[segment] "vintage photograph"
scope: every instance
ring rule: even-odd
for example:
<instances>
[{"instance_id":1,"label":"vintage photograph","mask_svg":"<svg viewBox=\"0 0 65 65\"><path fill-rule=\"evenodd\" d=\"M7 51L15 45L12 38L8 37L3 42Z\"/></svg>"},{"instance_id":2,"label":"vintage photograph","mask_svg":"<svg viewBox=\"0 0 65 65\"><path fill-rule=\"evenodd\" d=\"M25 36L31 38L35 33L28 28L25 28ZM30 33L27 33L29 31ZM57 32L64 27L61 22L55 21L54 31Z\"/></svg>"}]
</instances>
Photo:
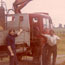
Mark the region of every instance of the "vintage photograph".
<instances>
[{"instance_id":1,"label":"vintage photograph","mask_svg":"<svg viewBox=\"0 0 65 65\"><path fill-rule=\"evenodd\" d=\"M65 0L0 0L0 65L65 65Z\"/></svg>"}]
</instances>

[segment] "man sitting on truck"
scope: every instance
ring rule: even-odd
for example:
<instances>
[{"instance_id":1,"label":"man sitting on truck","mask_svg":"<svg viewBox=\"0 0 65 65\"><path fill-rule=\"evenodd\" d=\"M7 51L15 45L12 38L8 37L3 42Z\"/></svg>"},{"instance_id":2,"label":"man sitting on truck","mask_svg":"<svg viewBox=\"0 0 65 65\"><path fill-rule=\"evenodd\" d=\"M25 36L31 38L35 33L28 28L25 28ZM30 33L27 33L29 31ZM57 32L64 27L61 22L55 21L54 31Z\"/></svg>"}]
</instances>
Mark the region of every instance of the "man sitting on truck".
<instances>
[{"instance_id":1,"label":"man sitting on truck","mask_svg":"<svg viewBox=\"0 0 65 65\"><path fill-rule=\"evenodd\" d=\"M48 49L48 54L47 61L48 61L47 65L51 65L51 56L53 53L53 60L52 65L55 65L56 63L57 51L57 43L56 45L57 41L57 40L61 39L56 35L55 35L53 30L50 30L50 34L41 34L46 37L47 37L47 41L48 45L47 47L48 47L47 51Z\"/></svg>"},{"instance_id":2,"label":"man sitting on truck","mask_svg":"<svg viewBox=\"0 0 65 65\"><path fill-rule=\"evenodd\" d=\"M6 39L6 42L9 53L10 59L10 65L16 65L14 64L18 65L18 59L17 61L16 51L15 42L15 38L19 35L20 35L23 30L21 28L20 31L16 34L15 35L15 30L11 29L10 31L9 29L9 33Z\"/></svg>"}]
</instances>

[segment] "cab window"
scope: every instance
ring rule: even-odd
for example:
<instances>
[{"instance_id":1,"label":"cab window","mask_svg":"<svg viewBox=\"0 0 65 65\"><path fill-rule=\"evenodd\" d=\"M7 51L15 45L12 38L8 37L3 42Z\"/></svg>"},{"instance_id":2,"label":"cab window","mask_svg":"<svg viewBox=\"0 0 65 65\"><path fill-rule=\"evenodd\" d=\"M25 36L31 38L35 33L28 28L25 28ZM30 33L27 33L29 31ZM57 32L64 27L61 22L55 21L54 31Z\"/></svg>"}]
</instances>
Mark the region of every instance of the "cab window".
<instances>
[{"instance_id":1,"label":"cab window","mask_svg":"<svg viewBox=\"0 0 65 65\"><path fill-rule=\"evenodd\" d=\"M43 28L49 28L50 26L50 24L49 19L45 18L43 18Z\"/></svg>"},{"instance_id":2,"label":"cab window","mask_svg":"<svg viewBox=\"0 0 65 65\"><path fill-rule=\"evenodd\" d=\"M7 17L7 21L10 22L12 21L12 16L8 16L10 17Z\"/></svg>"},{"instance_id":3,"label":"cab window","mask_svg":"<svg viewBox=\"0 0 65 65\"><path fill-rule=\"evenodd\" d=\"M33 22L36 23L38 22L38 18L33 18Z\"/></svg>"}]
</instances>

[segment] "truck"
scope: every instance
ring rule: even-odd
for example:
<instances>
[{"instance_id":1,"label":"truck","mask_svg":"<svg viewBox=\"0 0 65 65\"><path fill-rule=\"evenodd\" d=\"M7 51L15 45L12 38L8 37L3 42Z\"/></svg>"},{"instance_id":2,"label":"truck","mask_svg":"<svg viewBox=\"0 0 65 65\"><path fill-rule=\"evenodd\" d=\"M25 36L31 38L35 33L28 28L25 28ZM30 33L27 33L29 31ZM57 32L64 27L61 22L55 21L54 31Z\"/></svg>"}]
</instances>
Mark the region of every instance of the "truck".
<instances>
[{"instance_id":1,"label":"truck","mask_svg":"<svg viewBox=\"0 0 65 65\"><path fill-rule=\"evenodd\" d=\"M22 28L23 30L23 31L20 36L19 35L16 39L16 45L15 43L16 47L16 50L18 59L21 60L22 57L25 56L29 56L33 57L33 54L36 52L32 52L34 47L33 43L34 44L40 42L39 43L40 46L41 42L42 42L44 46L46 44L44 43L46 42L42 41L39 42L39 40L41 40L42 37L41 34L48 34L51 29L53 29L53 25L52 20L48 13L41 12L33 13L29 13L15 14L16 13L12 14L9 14L10 11L14 11L12 9L8 10L7 15L5 12L4 7L1 6L0 9L0 58L7 57L8 57L7 49L6 42L6 38L8 34L8 31L12 28L13 30L14 28L17 33L19 29Z\"/></svg>"}]
</instances>

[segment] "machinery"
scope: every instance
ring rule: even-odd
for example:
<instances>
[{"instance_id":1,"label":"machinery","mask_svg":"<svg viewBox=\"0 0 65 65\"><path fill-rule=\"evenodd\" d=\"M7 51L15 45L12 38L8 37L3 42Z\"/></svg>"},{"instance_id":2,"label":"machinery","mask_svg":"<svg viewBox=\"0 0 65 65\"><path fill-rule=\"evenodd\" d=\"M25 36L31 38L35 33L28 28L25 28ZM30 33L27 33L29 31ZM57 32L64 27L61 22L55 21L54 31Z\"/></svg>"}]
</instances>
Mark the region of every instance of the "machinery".
<instances>
[{"instance_id":1,"label":"machinery","mask_svg":"<svg viewBox=\"0 0 65 65\"><path fill-rule=\"evenodd\" d=\"M39 42L39 39L40 41L42 37L41 34L48 34L49 32L53 27L52 21L51 18L48 13L42 13L44 12L39 13L41 12L35 13L21 13L23 14L19 13L15 14L16 13L12 14L9 14L9 13L11 10L11 9L7 11L7 13L5 13L5 9L6 10L3 6L2 7L3 3L0 7L0 57L4 57L9 55L7 53L6 40L5 42L6 38L7 34L8 34L8 30L11 28L15 29L16 31L16 32L21 28L24 30L21 34L21 35L16 38L16 49L19 61L21 58L22 57L27 55L28 56L32 56L33 58L33 53L35 52L32 52L35 45L36 43L36 46L38 42L39 45L37 46L41 46L41 44L42 42L44 46L45 44L44 40L43 42L44 38L43 39L43 40Z\"/></svg>"}]
</instances>

